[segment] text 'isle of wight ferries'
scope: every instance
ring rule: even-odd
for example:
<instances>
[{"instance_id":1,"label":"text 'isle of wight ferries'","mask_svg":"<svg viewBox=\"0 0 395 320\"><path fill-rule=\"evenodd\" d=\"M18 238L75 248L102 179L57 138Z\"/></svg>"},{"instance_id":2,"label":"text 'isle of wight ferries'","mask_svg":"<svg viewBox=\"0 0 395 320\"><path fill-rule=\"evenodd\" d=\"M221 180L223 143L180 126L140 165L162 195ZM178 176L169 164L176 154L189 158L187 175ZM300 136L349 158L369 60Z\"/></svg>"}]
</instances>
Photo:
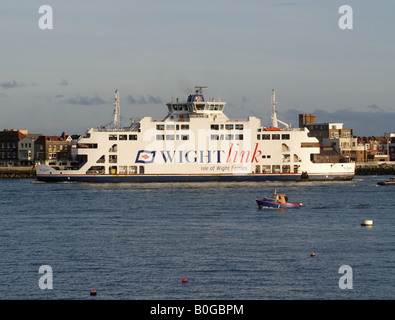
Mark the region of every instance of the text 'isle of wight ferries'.
<instances>
[{"instance_id":1,"label":"text 'isle of wight ferries'","mask_svg":"<svg viewBox=\"0 0 395 320\"><path fill-rule=\"evenodd\" d=\"M222 163L221 159L226 159L226 163L258 163L258 157L262 154L262 150L258 150L258 143L256 143L253 153L248 150L234 150L234 145L232 142L228 152L221 150L186 150L159 151L162 156L164 163L178 164L187 163L198 163L203 164L218 163ZM155 162L156 151L140 150L137 155L135 163L139 163L150 164Z\"/></svg>"}]
</instances>

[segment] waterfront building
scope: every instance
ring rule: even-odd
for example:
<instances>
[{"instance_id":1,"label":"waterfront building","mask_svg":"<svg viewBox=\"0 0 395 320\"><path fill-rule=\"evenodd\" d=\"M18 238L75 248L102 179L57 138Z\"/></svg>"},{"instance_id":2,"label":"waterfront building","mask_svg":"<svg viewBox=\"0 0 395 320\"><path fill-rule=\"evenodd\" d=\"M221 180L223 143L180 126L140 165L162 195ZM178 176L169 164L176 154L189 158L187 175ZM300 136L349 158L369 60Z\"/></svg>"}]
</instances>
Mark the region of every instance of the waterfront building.
<instances>
[{"instance_id":1,"label":"waterfront building","mask_svg":"<svg viewBox=\"0 0 395 320\"><path fill-rule=\"evenodd\" d=\"M71 143L72 139L70 136L66 136L63 132L61 136L40 136L35 142L35 159L41 164L45 164L57 166L66 166L70 165L71 157Z\"/></svg>"},{"instance_id":2,"label":"waterfront building","mask_svg":"<svg viewBox=\"0 0 395 320\"><path fill-rule=\"evenodd\" d=\"M5 129L2 131L0 131L0 166L15 166L19 164L18 153L18 143L21 139L25 138L27 134L27 130L17 130L13 129L11 130Z\"/></svg>"}]
</instances>

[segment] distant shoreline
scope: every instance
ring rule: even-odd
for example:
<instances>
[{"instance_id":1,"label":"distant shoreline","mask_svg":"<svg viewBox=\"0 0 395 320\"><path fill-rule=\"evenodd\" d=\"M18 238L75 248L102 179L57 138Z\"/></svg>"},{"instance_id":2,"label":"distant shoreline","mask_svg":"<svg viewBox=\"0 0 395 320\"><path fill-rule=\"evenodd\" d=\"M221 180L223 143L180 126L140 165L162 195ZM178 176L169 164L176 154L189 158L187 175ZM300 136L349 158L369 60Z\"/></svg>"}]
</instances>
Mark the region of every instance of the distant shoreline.
<instances>
[{"instance_id":1,"label":"distant shoreline","mask_svg":"<svg viewBox=\"0 0 395 320\"><path fill-rule=\"evenodd\" d=\"M385 162L387 163L365 163L356 165L356 171L355 175L358 176L381 175L395 175L395 163L391 163ZM31 167L0 167L0 179L36 179L35 169Z\"/></svg>"}]
</instances>

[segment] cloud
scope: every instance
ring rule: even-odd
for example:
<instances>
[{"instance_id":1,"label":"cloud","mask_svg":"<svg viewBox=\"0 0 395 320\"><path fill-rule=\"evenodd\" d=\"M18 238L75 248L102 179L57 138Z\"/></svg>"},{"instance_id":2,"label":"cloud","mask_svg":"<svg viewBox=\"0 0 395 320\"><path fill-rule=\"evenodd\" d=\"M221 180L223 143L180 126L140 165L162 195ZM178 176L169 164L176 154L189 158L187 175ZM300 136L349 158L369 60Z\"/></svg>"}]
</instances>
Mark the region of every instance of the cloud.
<instances>
[{"instance_id":1,"label":"cloud","mask_svg":"<svg viewBox=\"0 0 395 320\"><path fill-rule=\"evenodd\" d=\"M64 100L65 103L75 105L98 105L107 104L109 103L105 101L98 96L96 95L92 98L91 98L84 96L83 97L79 96L75 97L76 98L71 98Z\"/></svg>"},{"instance_id":2,"label":"cloud","mask_svg":"<svg viewBox=\"0 0 395 320\"><path fill-rule=\"evenodd\" d=\"M23 85L19 84L14 80L6 82L4 82L0 83L0 86L4 88L5 89L9 89L22 86Z\"/></svg>"},{"instance_id":3,"label":"cloud","mask_svg":"<svg viewBox=\"0 0 395 320\"><path fill-rule=\"evenodd\" d=\"M162 104L163 102L163 100L161 98L152 96L152 95L141 96L137 99L132 96L133 95L129 95L125 97L126 102L130 104L143 104L141 105L150 104Z\"/></svg>"},{"instance_id":4,"label":"cloud","mask_svg":"<svg viewBox=\"0 0 395 320\"><path fill-rule=\"evenodd\" d=\"M67 86L68 85L68 81L64 79L62 79L60 83L60 86Z\"/></svg>"},{"instance_id":5,"label":"cloud","mask_svg":"<svg viewBox=\"0 0 395 320\"><path fill-rule=\"evenodd\" d=\"M1 87L5 89L10 89L18 87L25 87L29 85L25 83L22 83L15 81L17 80L12 80L12 81L5 82L1 82L0 84L0 88ZM34 87L38 85L35 83L30 83L29 86L33 86Z\"/></svg>"}]
</instances>

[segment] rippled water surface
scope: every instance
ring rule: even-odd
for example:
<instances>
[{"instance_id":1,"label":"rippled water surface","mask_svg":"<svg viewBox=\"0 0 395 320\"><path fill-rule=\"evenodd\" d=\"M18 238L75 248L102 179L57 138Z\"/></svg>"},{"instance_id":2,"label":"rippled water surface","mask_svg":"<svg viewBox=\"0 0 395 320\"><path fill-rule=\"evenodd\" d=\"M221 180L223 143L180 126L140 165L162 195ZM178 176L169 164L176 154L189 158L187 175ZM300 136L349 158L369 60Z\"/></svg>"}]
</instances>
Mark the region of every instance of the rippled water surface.
<instances>
[{"instance_id":1,"label":"rippled water surface","mask_svg":"<svg viewBox=\"0 0 395 320\"><path fill-rule=\"evenodd\" d=\"M395 277L395 187L377 186L376 182L389 177L357 177L349 182L247 183L166 183L126 184L40 183L30 180L0 180L0 299L89 299L90 288L96 288L99 299L393 299L395 295L394 283ZM287 194L291 202L298 200L304 204L303 208L289 211L259 210L255 201L255 197L273 194L274 189ZM53 290L40 290L38 269L43 265L51 266L53 274ZM338 271L343 264L352 267L352 289L339 289L339 280L343 274ZM366 218L374 221L373 227L361 227L360 222ZM180 281L184 275L188 278L187 284Z\"/></svg>"}]
</instances>

